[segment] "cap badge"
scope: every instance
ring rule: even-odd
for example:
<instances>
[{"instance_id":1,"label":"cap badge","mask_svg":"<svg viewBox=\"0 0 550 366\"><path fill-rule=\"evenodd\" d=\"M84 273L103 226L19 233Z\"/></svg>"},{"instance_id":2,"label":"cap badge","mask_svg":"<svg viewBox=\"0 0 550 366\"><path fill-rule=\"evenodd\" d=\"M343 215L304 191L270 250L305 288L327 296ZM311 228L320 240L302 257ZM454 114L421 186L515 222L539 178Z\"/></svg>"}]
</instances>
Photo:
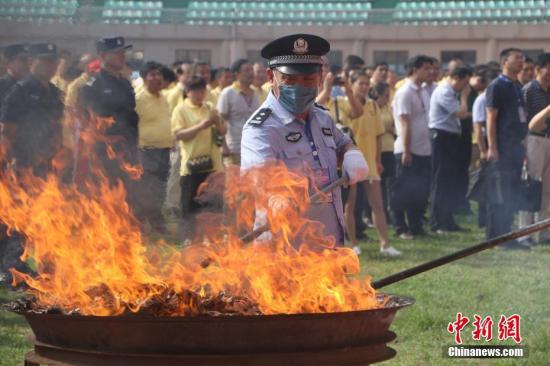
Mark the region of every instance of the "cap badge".
<instances>
[{"instance_id":1,"label":"cap badge","mask_svg":"<svg viewBox=\"0 0 550 366\"><path fill-rule=\"evenodd\" d=\"M54 47L53 48L53 44L48 44L47 48L48 48L49 51L52 51Z\"/></svg>"},{"instance_id":2,"label":"cap badge","mask_svg":"<svg viewBox=\"0 0 550 366\"><path fill-rule=\"evenodd\" d=\"M122 45L122 41L119 37L117 40L117 45Z\"/></svg>"},{"instance_id":3,"label":"cap badge","mask_svg":"<svg viewBox=\"0 0 550 366\"><path fill-rule=\"evenodd\" d=\"M308 44L306 40L302 38L298 38L294 43L294 46L293 51L295 54L302 55L308 52L309 51L308 46Z\"/></svg>"}]
</instances>

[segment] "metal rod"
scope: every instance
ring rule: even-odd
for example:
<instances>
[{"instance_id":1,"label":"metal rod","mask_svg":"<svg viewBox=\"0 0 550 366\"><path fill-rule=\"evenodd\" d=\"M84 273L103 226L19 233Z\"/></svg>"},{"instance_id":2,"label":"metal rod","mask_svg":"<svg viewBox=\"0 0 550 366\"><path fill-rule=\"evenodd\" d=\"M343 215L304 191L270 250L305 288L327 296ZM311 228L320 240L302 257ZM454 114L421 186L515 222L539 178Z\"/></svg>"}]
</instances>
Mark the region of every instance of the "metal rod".
<instances>
[{"instance_id":1,"label":"metal rod","mask_svg":"<svg viewBox=\"0 0 550 366\"><path fill-rule=\"evenodd\" d=\"M341 186L347 183L348 179L347 177L343 176L331 183L321 189L321 190L310 196L310 202L314 203L324 195ZM242 243L248 243L255 239L263 233L269 230L269 224L265 224L248 233L241 237Z\"/></svg>"},{"instance_id":2,"label":"metal rod","mask_svg":"<svg viewBox=\"0 0 550 366\"><path fill-rule=\"evenodd\" d=\"M436 259L397 273L373 282L371 286L375 289L379 289L386 286L400 281L427 271L440 266L477 253L482 251L521 237L549 228L550 228L550 219L547 219L518 230L483 242L456 252Z\"/></svg>"}]
</instances>

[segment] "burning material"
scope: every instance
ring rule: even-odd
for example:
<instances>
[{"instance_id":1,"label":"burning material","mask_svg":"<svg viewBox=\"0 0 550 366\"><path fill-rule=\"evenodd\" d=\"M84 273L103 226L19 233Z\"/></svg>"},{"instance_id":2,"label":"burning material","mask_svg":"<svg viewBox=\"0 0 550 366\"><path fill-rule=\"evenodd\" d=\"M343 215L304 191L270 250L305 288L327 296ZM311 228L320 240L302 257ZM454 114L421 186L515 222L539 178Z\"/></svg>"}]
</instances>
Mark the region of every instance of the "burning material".
<instances>
[{"instance_id":1,"label":"burning material","mask_svg":"<svg viewBox=\"0 0 550 366\"><path fill-rule=\"evenodd\" d=\"M189 246L182 248L161 242L148 246L138 224L125 200L126 193L121 182L111 185L99 169L92 169L95 176L78 186L65 184L53 173L42 179L28 173L18 174L8 171L0 177L0 218L11 230L22 233L27 238L22 260L32 259L36 267L36 277L12 269L13 284L25 283L34 299L20 302L20 308L39 312L58 311L64 314L107 316L139 313L163 316L289 314L339 312L381 307L368 278L359 278L360 266L358 258L349 248L334 248L334 241L324 237L319 223L309 221L302 216L308 205L307 180L289 171L282 165L275 164L258 168L243 175L233 172L225 187L225 200L228 210L237 216L231 225L225 223L220 214L207 215L208 220L202 223L201 235ZM241 233L252 228L256 209L265 212L273 234L271 240L246 246L239 238ZM278 212L273 210L273 199L280 200ZM301 243L298 250L292 244L297 242Z\"/></svg>"}]
</instances>

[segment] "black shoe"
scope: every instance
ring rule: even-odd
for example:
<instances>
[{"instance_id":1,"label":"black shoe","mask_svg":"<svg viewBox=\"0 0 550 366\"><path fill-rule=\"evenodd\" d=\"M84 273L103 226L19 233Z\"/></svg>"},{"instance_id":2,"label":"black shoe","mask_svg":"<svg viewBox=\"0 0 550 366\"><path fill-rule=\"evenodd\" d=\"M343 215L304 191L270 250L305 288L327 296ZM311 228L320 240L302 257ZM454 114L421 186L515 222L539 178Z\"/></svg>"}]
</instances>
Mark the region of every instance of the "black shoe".
<instances>
[{"instance_id":1,"label":"black shoe","mask_svg":"<svg viewBox=\"0 0 550 366\"><path fill-rule=\"evenodd\" d=\"M499 245L498 248L505 250L529 250L532 248L528 246L523 244L522 243L515 240L512 241L508 242L509 243Z\"/></svg>"}]
</instances>

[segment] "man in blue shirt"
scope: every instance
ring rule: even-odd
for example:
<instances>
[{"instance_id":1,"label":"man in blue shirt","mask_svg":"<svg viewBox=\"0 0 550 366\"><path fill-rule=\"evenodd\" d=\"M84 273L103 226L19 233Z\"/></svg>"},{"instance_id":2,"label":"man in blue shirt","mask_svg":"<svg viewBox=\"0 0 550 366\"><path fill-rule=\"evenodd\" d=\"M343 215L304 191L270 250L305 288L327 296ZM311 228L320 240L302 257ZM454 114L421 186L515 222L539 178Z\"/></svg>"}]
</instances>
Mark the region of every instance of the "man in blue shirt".
<instances>
[{"instance_id":1,"label":"man in blue shirt","mask_svg":"<svg viewBox=\"0 0 550 366\"><path fill-rule=\"evenodd\" d=\"M431 163L431 178L430 223L432 231L440 233L447 231L456 231L460 230L453 217L453 210L456 204L452 199L455 195L458 167L458 151L461 134L461 126L460 119L468 115L468 96L470 92L469 82L472 72L469 68L461 67L453 69L449 80L444 80L434 91L430 99L429 126L431 133L432 146ZM461 93L460 102L457 97L457 93Z\"/></svg>"},{"instance_id":2,"label":"man in blue shirt","mask_svg":"<svg viewBox=\"0 0 550 366\"><path fill-rule=\"evenodd\" d=\"M278 160L284 162L289 169L308 176L312 185L320 188L338 179L337 156L343 154L342 170L349 178L349 183L353 184L366 179L368 171L366 162L361 152L355 148L350 138L342 133L335 125L324 107L313 104L322 80L322 56L329 52L330 46L326 40L317 36L305 34L295 34L277 39L263 48L262 56L269 60L268 77L272 84L272 91L258 111L248 120L243 130L241 145L241 168L245 170L272 161ZM336 189L326 199L312 205L307 214L308 218L324 224L324 234L334 237L336 245L344 245L344 227L343 208L340 190ZM262 215L257 215L256 227L262 223L257 219Z\"/></svg>"},{"instance_id":3,"label":"man in blue shirt","mask_svg":"<svg viewBox=\"0 0 550 366\"><path fill-rule=\"evenodd\" d=\"M488 239L500 236L510 231L517 206L517 192L520 185L522 167L525 156L523 141L527 133L527 118L521 91L521 86L518 80L518 75L523 67L524 57L520 49L509 48L502 51L500 55L500 60L503 71L501 75L489 85L486 92L487 106L487 121L488 159L490 163L490 185L493 189L489 191L489 197L487 228L486 235ZM503 247L511 249L529 249L513 240Z\"/></svg>"}]
</instances>

